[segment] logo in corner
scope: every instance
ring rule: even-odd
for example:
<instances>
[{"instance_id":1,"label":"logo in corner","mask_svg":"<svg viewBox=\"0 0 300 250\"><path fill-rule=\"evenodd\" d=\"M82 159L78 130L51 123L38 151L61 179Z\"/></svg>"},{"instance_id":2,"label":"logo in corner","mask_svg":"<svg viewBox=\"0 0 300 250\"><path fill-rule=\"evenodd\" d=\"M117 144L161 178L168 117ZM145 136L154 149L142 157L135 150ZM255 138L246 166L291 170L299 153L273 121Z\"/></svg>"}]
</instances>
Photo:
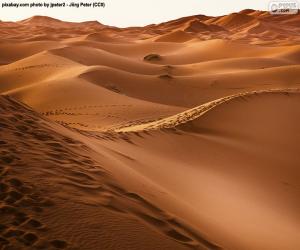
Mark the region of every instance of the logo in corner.
<instances>
[{"instance_id":1,"label":"logo in corner","mask_svg":"<svg viewBox=\"0 0 300 250\"><path fill-rule=\"evenodd\" d=\"M287 0L274 0L276 1L271 1L269 4L269 10L270 14L276 14L280 15L287 14L298 14L299 9L299 5L298 1L294 0L289 1Z\"/></svg>"}]
</instances>

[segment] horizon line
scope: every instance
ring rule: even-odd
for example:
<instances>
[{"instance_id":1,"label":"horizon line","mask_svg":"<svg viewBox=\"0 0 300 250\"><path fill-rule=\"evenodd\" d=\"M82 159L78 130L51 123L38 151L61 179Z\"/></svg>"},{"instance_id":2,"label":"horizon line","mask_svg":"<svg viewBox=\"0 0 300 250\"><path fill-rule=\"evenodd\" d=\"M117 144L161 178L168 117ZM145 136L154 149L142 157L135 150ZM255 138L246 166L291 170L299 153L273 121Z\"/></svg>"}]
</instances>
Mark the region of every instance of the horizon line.
<instances>
[{"instance_id":1,"label":"horizon line","mask_svg":"<svg viewBox=\"0 0 300 250\"><path fill-rule=\"evenodd\" d=\"M141 28L153 25L157 25L177 20L184 18L200 16L211 17L211 18L218 17L228 16L229 15L239 13L246 10L252 11L269 12L268 10L263 10L247 8L236 12L230 12L226 14L220 15L211 15L199 14L183 16L166 20L166 21L159 22L155 22L144 25L140 25L134 26L135 25L122 27L106 24L101 22L99 19L89 20L76 21L68 19L64 20L65 19L57 18L52 16L44 15L33 15L26 18L18 19L14 21L12 20L4 20L0 19L0 23L6 23L4 22L10 23L8 22L15 23L20 23L35 17L43 17L48 18L67 23L76 23L81 24L79 23L93 22L97 22L102 25L111 27L124 29L129 28Z\"/></svg>"}]
</instances>

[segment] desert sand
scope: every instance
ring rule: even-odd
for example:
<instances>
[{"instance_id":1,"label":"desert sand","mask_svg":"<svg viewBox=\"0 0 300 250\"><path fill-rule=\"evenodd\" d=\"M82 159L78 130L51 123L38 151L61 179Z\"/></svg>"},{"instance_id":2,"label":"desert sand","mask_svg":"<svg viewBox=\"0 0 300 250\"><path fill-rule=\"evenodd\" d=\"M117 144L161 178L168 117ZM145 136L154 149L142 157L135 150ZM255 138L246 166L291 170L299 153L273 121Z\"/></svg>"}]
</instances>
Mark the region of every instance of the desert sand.
<instances>
[{"instance_id":1,"label":"desert sand","mask_svg":"<svg viewBox=\"0 0 300 250\"><path fill-rule=\"evenodd\" d=\"M300 15L271 15L264 11L246 10L219 17L193 16L145 27L116 28L96 22L72 23L38 15L20 22L0 22L0 238L0 249L13 249L154 250L214 249L243 250L300 250L300 160L299 156L300 124Z\"/></svg>"}]
</instances>

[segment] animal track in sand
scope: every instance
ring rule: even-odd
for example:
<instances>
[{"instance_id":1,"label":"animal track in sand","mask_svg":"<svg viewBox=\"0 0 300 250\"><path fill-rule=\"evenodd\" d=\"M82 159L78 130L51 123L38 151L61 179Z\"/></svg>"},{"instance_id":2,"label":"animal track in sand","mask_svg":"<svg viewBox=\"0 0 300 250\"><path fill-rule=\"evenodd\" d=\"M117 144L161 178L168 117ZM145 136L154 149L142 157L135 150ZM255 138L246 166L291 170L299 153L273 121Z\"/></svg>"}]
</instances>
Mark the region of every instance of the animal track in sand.
<instances>
[{"instance_id":1,"label":"animal track in sand","mask_svg":"<svg viewBox=\"0 0 300 250\"><path fill-rule=\"evenodd\" d=\"M254 95L268 93L277 93L286 94L295 92L299 92L299 89L274 89L272 90L265 90L241 93L225 97L206 103L191 109L189 109L178 114L148 123L133 125L129 125L126 127L121 127L113 130L116 132L136 132L148 130L167 129L171 129L183 125L200 117L210 110L222 104L237 98L239 98L242 100L247 101L247 97Z\"/></svg>"},{"instance_id":2,"label":"animal track in sand","mask_svg":"<svg viewBox=\"0 0 300 250\"><path fill-rule=\"evenodd\" d=\"M66 66L65 65L51 64L42 64L38 65L32 65L24 67L22 67L14 68L15 71L21 71L35 69L43 68L48 67L52 67L57 68L62 66Z\"/></svg>"},{"instance_id":3,"label":"animal track in sand","mask_svg":"<svg viewBox=\"0 0 300 250\"><path fill-rule=\"evenodd\" d=\"M75 110L88 109L101 108L99 109L105 108L120 107L129 108L133 106L131 105L124 105L112 104L110 105L88 105L73 107L67 107L54 110L46 111L45 111L40 114L48 116L49 115L62 112Z\"/></svg>"},{"instance_id":4,"label":"animal track in sand","mask_svg":"<svg viewBox=\"0 0 300 250\"><path fill-rule=\"evenodd\" d=\"M186 246L196 249L206 248L218 249L218 247L208 242L200 235L170 214L162 210L138 194L129 191L119 185L107 171L103 169L99 163L82 152L82 148L86 147L83 143L62 135L53 130L43 119L33 112L6 97L4 102L13 103L14 111L2 106L0 111L5 115L0 119L3 125L1 129L5 135L1 140L0 147L1 151L0 162L6 165L1 167L0 191L1 189L0 210L3 215L0 219L0 247L28 249L61 249L71 247L67 240L49 238L48 233L51 229L41 218L50 209L56 209L56 203L50 198L45 198L45 191L41 188L23 181L20 177L15 176L16 169L22 169L29 163L22 160L22 154L29 155L31 164L42 163L47 165L43 168L38 167L41 178L45 177L50 181L52 177L57 184L57 193L62 187L65 191L60 196L65 199L71 192L76 194L73 199L79 197L77 202L95 203L114 212L126 214L136 217L156 231ZM132 144L132 140L125 134L119 133L99 133L95 134L82 132L82 135L113 140L120 139ZM17 150L13 145L25 144L22 152ZM14 117L18 122L12 121Z\"/></svg>"},{"instance_id":5,"label":"animal track in sand","mask_svg":"<svg viewBox=\"0 0 300 250\"><path fill-rule=\"evenodd\" d=\"M107 208L117 212L128 213L133 214L143 221L148 224L156 230L177 241L184 245L188 246L195 249L220 249L219 247L205 240L202 236L195 232L183 223L179 221L171 215L162 210L146 200L138 194L129 192L122 188L114 184L110 183L106 183L105 187L106 191L105 194L110 193L110 195L106 196L107 199L104 205Z\"/></svg>"},{"instance_id":6,"label":"animal track in sand","mask_svg":"<svg viewBox=\"0 0 300 250\"><path fill-rule=\"evenodd\" d=\"M57 239L48 239L47 236L48 227L38 218L56 204L52 200L44 197L37 187L24 181L15 175L16 168L24 167L27 164L21 158L21 152L15 146L19 144L26 138L29 142L34 140L41 141L54 139L42 129L36 129L40 124L32 111L22 109L18 103L14 103L10 98L5 99L1 97L1 105L0 110L3 115L0 118L2 126L0 128L2 135L0 143L0 211L1 215L0 220L0 249L51 249L65 248L68 244L64 241ZM22 151L26 151L30 150L29 145L24 143L25 147Z\"/></svg>"},{"instance_id":7,"label":"animal track in sand","mask_svg":"<svg viewBox=\"0 0 300 250\"><path fill-rule=\"evenodd\" d=\"M11 178L12 172L8 170L3 176L3 172L0 177L0 210L1 214L0 223L0 245L1 249L33 249L39 249L39 245L41 241L47 242L47 238L43 233L47 231L47 227L42 222L35 218L38 214L43 213L46 208L50 206L55 206L55 204L50 200L43 198L37 190L37 188L22 181L16 178ZM47 243L45 250L51 244L48 239ZM10 164L9 169L15 165Z\"/></svg>"}]
</instances>

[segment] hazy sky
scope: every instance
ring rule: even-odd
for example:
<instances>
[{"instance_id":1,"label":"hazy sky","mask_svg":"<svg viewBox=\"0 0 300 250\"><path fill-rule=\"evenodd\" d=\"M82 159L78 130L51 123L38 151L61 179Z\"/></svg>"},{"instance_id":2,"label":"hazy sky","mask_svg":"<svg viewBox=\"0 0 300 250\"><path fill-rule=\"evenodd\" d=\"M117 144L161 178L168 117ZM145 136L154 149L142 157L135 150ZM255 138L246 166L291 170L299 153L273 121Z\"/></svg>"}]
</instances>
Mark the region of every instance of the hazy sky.
<instances>
[{"instance_id":1,"label":"hazy sky","mask_svg":"<svg viewBox=\"0 0 300 250\"><path fill-rule=\"evenodd\" d=\"M122 27L133 26L141 26L153 23L158 23L169 20L175 19L180 17L198 14L202 14L216 16L238 11L249 8L263 10L267 10L270 1L260 0L175 0L100 0L106 3L106 8L78 8L56 8L52 9L38 8L3 8L0 7L0 20L21 20L36 15L45 15L69 21L78 21L97 20L102 23L110 25ZM0 0L1 6L3 2L30 3L31 1L42 2L63 2L64 0ZM77 2L81 1L92 2L98 0L66 0L68 2Z\"/></svg>"}]
</instances>

